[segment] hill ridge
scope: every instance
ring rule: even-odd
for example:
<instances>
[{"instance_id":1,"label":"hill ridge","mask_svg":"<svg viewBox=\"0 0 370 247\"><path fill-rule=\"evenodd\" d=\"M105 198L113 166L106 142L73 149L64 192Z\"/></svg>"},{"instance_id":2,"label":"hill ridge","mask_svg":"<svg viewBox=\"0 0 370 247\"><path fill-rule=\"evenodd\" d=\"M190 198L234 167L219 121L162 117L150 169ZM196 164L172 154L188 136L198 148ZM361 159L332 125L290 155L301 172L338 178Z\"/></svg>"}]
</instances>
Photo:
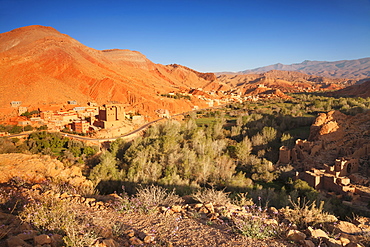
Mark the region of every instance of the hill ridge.
<instances>
[{"instance_id":1,"label":"hill ridge","mask_svg":"<svg viewBox=\"0 0 370 247\"><path fill-rule=\"evenodd\" d=\"M278 63L270 65L242 71L237 72L234 74L246 74L268 72L266 71L275 70L298 71L306 74L333 78L337 78L360 79L370 77L370 57L359 58L361 59L347 60L342 60L327 62L329 61L318 61L306 60L300 63L295 63L288 65ZM224 74L222 73L216 73L219 74Z\"/></svg>"}]
</instances>

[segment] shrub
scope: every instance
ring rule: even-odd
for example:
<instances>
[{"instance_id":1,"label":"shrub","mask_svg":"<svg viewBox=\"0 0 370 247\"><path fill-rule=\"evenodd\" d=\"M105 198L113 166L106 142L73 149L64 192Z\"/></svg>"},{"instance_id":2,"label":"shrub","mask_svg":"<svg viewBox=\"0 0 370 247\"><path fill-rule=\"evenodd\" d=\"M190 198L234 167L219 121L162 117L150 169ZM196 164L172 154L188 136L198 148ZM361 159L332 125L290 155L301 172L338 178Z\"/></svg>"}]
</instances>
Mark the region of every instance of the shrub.
<instances>
[{"instance_id":1,"label":"shrub","mask_svg":"<svg viewBox=\"0 0 370 247\"><path fill-rule=\"evenodd\" d=\"M224 192L224 190L220 191L216 190L213 188L204 188L206 189L199 190L196 192L192 194L193 199L194 199L202 203L212 203L216 205L226 205L230 203L229 192Z\"/></svg>"},{"instance_id":2,"label":"shrub","mask_svg":"<svg viewBox=\"0 0 370 247\"><path fill-rule=\"evenodd\" d=\"M172 192L168 192L165 188L159 186L151 185L147 187L140 187L137 192L134 198L135 200L139 201L143 205L149 208L150 208L162 205L165 206L171 206L177 204L183 203L183 199L176 195L174 189Z\"/></svg>"},{"instance_id":3,"label":"shrub","mask_svg":"<svg viewBox=\"0 0 370 247\"><path fill-rule=\"evenodd\" d=\"M328 213L323 211L324 201L321 201L317 208L316 201L310 202L306 202L304 199L302 203L299 196L296 203L290 199L289 200L293 208L286 207L284 210L284 215L286 219L295 224L296 224L299 229L304 229L310 226L317 226L323 223L329 222L333 222L338 221L336 217Z\"/></svg>"},{"instance_id":4,"label":"shrub","mask_svg":"<svg viewBox=\"0 0 370 247\"><path fill-rule=\"evenodd\" d=\"M234 225L234 230L239 233L245 236L255 239L262 239L276 237L283 237L289 227L283 224L278 225L276 220L272 219L267 212L267 208L259 206L253 204L249 206L244 206L247 213L240 216L233 216L232 218Z\"/></svg>"},{"instance_id":5,"label":"shrub","mask_svg":"<svg viewBox=\"0 0 370 247\"><path fill-rule=\"evenodd\" d=\"M33 225L41 231L46 233L50 232L62 234L66 237L62 238L67 246L91 246L96 239L96 235L94 233L94 229L89 227L88 220L84 217L76 212L67 201L56 200L53 198L41 198L40 200L27 204L19 215L22 221L26 222Z\"/></svg>"},{"instance_id":6,"label":"shrub","mask_svg":"<svg viewBox=\"0 0 370 247\"><path fill-rule=\"evenodd\" d=\"M239 233L245 236L256 239L262 239L271 237L275 237L277 234L277 226L275 225L270 224L270 225L265 223L264 220L266 219L261 218L258 216L244 216L246 217L237 218L233 219L234 225L234 226Z\"/></svg>"}]
</instances>

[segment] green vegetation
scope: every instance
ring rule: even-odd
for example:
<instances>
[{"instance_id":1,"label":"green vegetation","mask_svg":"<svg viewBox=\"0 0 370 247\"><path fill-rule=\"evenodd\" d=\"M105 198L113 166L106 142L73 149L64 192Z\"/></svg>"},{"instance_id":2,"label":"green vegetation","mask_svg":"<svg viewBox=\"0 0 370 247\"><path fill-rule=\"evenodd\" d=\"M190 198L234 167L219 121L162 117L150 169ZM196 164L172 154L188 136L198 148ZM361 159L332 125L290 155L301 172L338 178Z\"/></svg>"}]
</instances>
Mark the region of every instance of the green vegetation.
<instances>
[{"instance_id":1,"label":"green vegetation","mask_svg":"<svg viewBox=\"0 0 370 247\"><path fill-rule=\"evenodd\" d=\"M0 123L0 132L7 132L11 134L18 134L22 132L23 130L22 126L14 125L1 125ZM31 125L30 127L32 128Z\"/></svg>"},{"instance_id":2,"label":"green vegetation","mask_svg":"<svg viewBox=\"0 0 370 247\"><path fill-rule=\"evenodd\" d=\"M21 116L27 116L25 117L30 118L34 116L39 116L40 112L38 110L34 110L30 112L26 111L26 112L21 114Z\"/></svg>"},{"instance_id":3,"label":"green vegetation","mask_svg":"<svg viewBox=\"0 0 370 247\"><path fill-rule=\"evenodd\" d=\"M45 131L39 132L34 132L29 135L24 142L19 142L18 139L0 138L0 153L19 152L28 152L36 154L41 154L54 156L66 163L72 164L78 162L83 163L89 159L93 156L98 152L98 146L89 146L80 141L70 139L61 135L62 134L54 132L50 133Z\"/></svg>"},{"instance_id":4,"label":"green vegetation","mask_svg":"<svg viewBox=\"0 0 370 247\"><path fill-rule=\"evenodd\" d=\"M172 94L170 93L166 94L160 94L160 96L169 98L178 99L185 99L189 100L191 99L190 95L186 95L179 93L174 94L173 92Z\"/></svg>"},{"instance_id":5,"label":"green vegetation","mask_svg":"<svg viewBox=\"0 0 370 247\"><path fill-rule=\"evenodd\" d=\"M112 143L110 149L103 153L97 166L93 167L90 172L90 177L95 183L101 192L108 193L119 190L120 185L125 185L128 192L134 192L137 184L156 184L176 189L179 194L189 194L202 188L212 187L230 192L232 197L238 192L249 192L248 197L255 200L259 197L264 198L264 203L281 208L287 206L289 197L296 201L300 197L306 197L309 202L325 200L304 182L299 180L293 183L289 178L286 168L278 169L275 165L278 160L278 151L281 145L286 145L292 147L297 139L308 139L309 129L318 113L333 110L339 110L347 114L353 114L366 111L370 106L370 99L352 98L331 98L316 94L296 94L289 100L278 99L230 105L216 111L208 110L190 114L183 123L171 120L149 127L144 136L127 143L121 139ZM333 211L339 210L335 204L326 199L325 209Z\"/></svg>"},{"instance_id":6,"label":"green vegetation","mask_svg":"<svg viewBox=\"0 0 370 247\"><path fill-rule=\"evenodd\" d=\"M354 98L331 98L318 94L294 94L290 100L277 99L231 105L215 111L207 110L190 114L182 123L171 120L150 127L143 136L129 142L119 139L111 143L110 148L91 159L98 150L94 147L90 147L78 141L68 139L57 133L37 132L32 134L23 142L4 138L0 139L0 152L27 152L53 155L68 163L86 163L89 168L87 174L101 193L110 193L120 190L123 184L128 193L133 194L140 185L154 184L163 186L171 190L175 187L178 195L193 194L200 198L202 191L211 188L229 193L232 199L240 192L248 192L248 198L255 200L262 198L261 203L279 208L289 205L288 197L294 202L303 197L307 198L308 203L326 200L324 210L340 212L345 216L345 210L339 207L337 201L321 198L319 193L310 187L303 181L291 181L289 173L294 167L276 167L280 145L284 145L292 147L297 139L307 139L310 127L318 113L333 110L339 110L347 114L354 114L368 110L370 106L370 99Z\"/></svg>"}]
</instances>

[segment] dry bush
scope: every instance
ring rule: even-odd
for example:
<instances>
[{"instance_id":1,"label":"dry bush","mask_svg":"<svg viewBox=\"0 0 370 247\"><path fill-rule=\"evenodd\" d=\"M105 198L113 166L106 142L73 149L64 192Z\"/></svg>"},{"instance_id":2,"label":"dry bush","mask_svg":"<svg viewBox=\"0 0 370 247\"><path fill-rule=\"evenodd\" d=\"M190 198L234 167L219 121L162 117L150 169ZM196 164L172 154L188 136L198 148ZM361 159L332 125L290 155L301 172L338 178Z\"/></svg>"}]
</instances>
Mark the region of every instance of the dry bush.
<instances>
[{"instance_id":1,"label":"dry bush","mask_svg":"<svg viewBox=\"0 0 370 247\"><path fill-rule=\"evenodd\" d=\"M218 191L213 188L204 188L206 189L199 190L196 192L192 194L193 199L194 199L202 203L212 203L216 205L226 205L230 203L229 192L224 192L224 190L220 191Z\"/></svg>"},{"instance_id":2,"label":"dry bush","mask_svg":"<svg viewBox=\"0 0 370 247\"><path fill-rule=\"evenodd\" d=\"M35 201L26 205L23 210L19 215L20 219L36 227L39 231L47 233L49 232L62 234L66 237L62 238L67 246L90 246L96 239L93 228L89 227L89 220L78 213L69 202L65 201L57 200L53 198L42 198L42 200Z\"/></svg>"},{"instance_id":3,"label":"dry bush","mask_svg":"<svg viewBox=\"0 0 370 247\"><path fill-rule=\"evenodd\" d=\"M290 203L291 203L293 208L286 207L284 210L284 215L286 219L295 224L296 224L299 229L304 229L310 226L317 226L323 223L329 222L333 222L338 221L336 217L328 213L323 211L324 201L321 201L318 207L316 205L316 201L311 202L307 202L303 201L301 204L301 198L298 198L296 203L290 199Z\"/></svg>"},{"instance_id":4,"label":"dry bush","mask_svg":"<svg viewBox=\"0 0 370 247\"><path fill-rule=\"evenodd\" d=\"M168 192L165 188L158 186L152 185L150 186L144 187L140 187L137 191L137 192L134 198L132 198L136 200L144 206L150 208L162 205L163 206L170 206L178 204L182 204L183 200L182 198L175 194L175 190Z\"/></svg>"},{"instance_id":5,"label":"dry bush","mask_svg":"<svg viewBox=\"0 0 370 247\"><path fill-rule=\"evenodd\" d=\"M244 193L238 193L232 201L232 204L242 207L245 206L250 206L254 204L252 198L248 198L247 196L248 192Z\"/></svg>"}]
</instances>

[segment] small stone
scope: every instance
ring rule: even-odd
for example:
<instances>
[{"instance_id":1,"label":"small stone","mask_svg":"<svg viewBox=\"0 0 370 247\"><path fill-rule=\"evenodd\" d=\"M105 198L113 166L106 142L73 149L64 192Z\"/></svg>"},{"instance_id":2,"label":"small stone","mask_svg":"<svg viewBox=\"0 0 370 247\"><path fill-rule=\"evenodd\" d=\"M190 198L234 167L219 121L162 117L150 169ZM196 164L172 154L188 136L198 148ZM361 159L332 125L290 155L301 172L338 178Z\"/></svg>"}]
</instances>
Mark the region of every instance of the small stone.
<instances>
[{"instance_id":1,"label":"small stone","mask_svg":"<svg viewBox=\"0 0 370 247\"><path fill-rule=\"evenodd\" d=\"M171 207L171 210L176 213L179 213L183 211L182 207L183 206L175 205Z\"/></svg>"},{"instance_id":2,"label":"small stone","mask_svg":"<svg viewBox=\"0 0 370 247\"><path fill-rule=\"evenodd\" d=\"M50 244L52 241L50 237L51 236L45 235L47 234L44 234L36 236L34 238L34 243L35 245L39 245Z\"/></svg>"},{"instance_id":3,"label":"small stone","mask_svg":"<svg viewBox=\"0 0 370 247\"><path fill-rule=\"evenodd\" d=\"M212 221L213 220L214 220L218 219L219 215L218 213L211 213L206 216Z\"/></svg>"},{"instance_id":4,"label":"small stone","mask_svg":"<svg viewBox=\"0 0 370 247\"><path fill-rule=\"evenodd\" d=\"M98 201L97 203L96 201L95 207L100 208L101 208L101 209L105 207L105 206L104 202L100 201Z\"/></svg>"},{"instance_id":5,"label":"small stone","mask_svg":"<svg viewBox=\"0 0 370 247\"><path fill-rule=\"evenodd\" d=\"M339 239L341 242L342 246L345 246L351 242L349 239L342 236L341 235Z\"/></svg>"},{"instance_id":6,"label":"small stone","mask_svg":"<svg viewBox=\"0 0 370 247\"><path fill-rule=\"evenodd\" d=\"M69 194L65 192L66 193L61 194L60 197L62 199L66 199L70 197L70 195Z\"/></svg>"},{"instance_id":7,"label":"small stone","mask_svg":"<svg viewBox=\"0 0 370 247\"><path fill-rule=\"evenodd\" d=\"M339 240L338 240L331 238L326 238L328 239L324 239L325 244L329 247L342 247L341 241Z\"/></svg>"},{"instance_id":8,"label":"small stone","mask_svg":"<svg viewBox=\"0 0 370 247\"><path fill-rule=\"evenodd\" d=\"M307 235L297 230L289 230L287 236L287 238L296 242L303 241L305 240L306 236Z\"/></svg>"},{"instance_id":9,"label":"small stone","mask_svg":"<svg viewBox=\"0 0 370 247\"><path fill-rule=\"evenodd\" d=\"M135 237L132 237L129 239L131 244L134 245L142 245L143 243L139 238Z\"/></svg>"},{"instance_id":10,"label":"small stone","mask_svg":"<svg viewBox=\"0 0 370 247\"><path fill-rule=\"evenodd\" d=\"M269 207L268 209L268 213L271 215L278 215L279 213L279 211L274 207Z\"/></svg>"},{"instance_id":11,"label":"small stone","mask_svg":"<svg viewBox=\"0 0 370 247\"><path fill-rule=\"evenodd\" d=\"M96 201L96 199L94 198L86 198L84 203L88 205L90 204L90 205Z\"/></svg>"},{"instance_id":12,"label":"small stone","mask_svg":"<svg viewBox=\"0 0 370 247\"><path fill-rule=\"evenodd\" d=\"M153 235L149 235L145 236L143 240L144 242L144 243L148 244L153 242L155 240L155 236Z\"/></svg>"},{"instance_id":13,"label":"small stone","mask_svg":"<svg viewBox=\"0 0 370 247\"><path fill-rule=\"evenodd\" d=\"M208 214L209 212L210 211L206 208L205 207L201 207L198 211L199 213Z\"/></svg>"},{"instance_id":14,"label":"small stone","mask_svg":"<svg viewBox=\"0 0 370 247\"><path fill-rule=\"evenodd\" d=\"M212 203L206 203L208 204L204 204L204 207L209 210L209 213L214 213L215 211Z\"/></svg>"},{"instance_id":15,"label":"small stone","mask_svg":"<svg viewBox=\"0 0 370 247\"><path fill-rule=\"evenodd\" d=\"M352 242L344 246L347 247L362 247L364 246L357 243Z\"/></svg>"},{"instance_id":16,"label":"small stone","mask_svg":"<svg viewBox=\"0 0 370 247\"><path fill-rule=\"evenodd\" d=\"M264 222L266 225L278 225L278 223L276 219L265 219Z\"/></svg>"},{"instance_id":17,"label":"small stone","mask_svg":"<svg viewBox=\"0 0 370 247\"><path fill-rule=\"evenodd\" d=\"M40 184L36 184L31 187L33 190L42 190L42 186Z\"/></svg>"},{"instance_id":18,"label":"small stone","mask_svg":"<svg viewBox=\"0 0 370 247\"><path fill-rule=\"evenodd\" d=\"M120 244L115 241L116 240L110 239L104 239L99 246L104 247L120 247Z\"/></svg>"},{"instance_id":19,"label":"small stone","mask_svg":"<svg viewBox=\"0 0 370 247\"><path fill-rule=\"evenodd\" d=\"M310 232L311 237L315 239L320 238L324 238L328 239L329 238L327 234L327 232L326 234L323 230L319 229L313 229L312 227L308 227L308 231Z\"/></svg>"},{"instance_id":20,"label":"small stone","mask_svg":"<svg viewBox=\"0 0 370 247\"><path fill-rule=\"evenodd\" d=\"M170 210L166 207L163 206L159 207L159 212L162 213L167 212L165 211Z\"/></svg>"},{"instance_id":21,"label":"small stone","mask_svg":"<svg viewBox=\"0 0 370 247\"><path fill-rule=\"evenodd\" d=\"M135 234L134 230L130 229L124 232L129 238L130 236L130 238L135 236Z\"/></svg>"}]
</instances>

